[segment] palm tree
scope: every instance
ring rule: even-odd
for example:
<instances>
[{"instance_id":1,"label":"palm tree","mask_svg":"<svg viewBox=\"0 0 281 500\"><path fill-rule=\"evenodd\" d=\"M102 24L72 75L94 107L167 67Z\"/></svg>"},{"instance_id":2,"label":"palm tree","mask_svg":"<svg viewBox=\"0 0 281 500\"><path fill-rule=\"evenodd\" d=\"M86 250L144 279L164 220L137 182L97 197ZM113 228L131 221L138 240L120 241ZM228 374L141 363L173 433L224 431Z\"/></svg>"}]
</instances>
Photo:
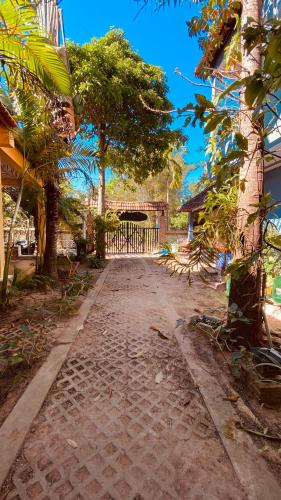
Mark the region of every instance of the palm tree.
<instances>
[{"instance_id":1,"label":"palm tree","mask_svg":"<svg viewBox=\"0 0 281 500\"><path fill-rule=\"evenodd\" d=\"M46 106L46 99L43 95L35 96L30 92L20 89L13 96L13 102L16 108L20 110L18 118L21 125L15 134L16 144L23 153L24 161L24 166L14 214L10 227L7 248L7 256L5 261L4 276L1 289L1 302L5 302L7 294L8 271L11 255L14 226L21 203L22 196L27 174L31 171L44 183L45 199L46 225L45 231L47 236L44 257L43 271L50 276L56 277L57 273L56 263L57 249L58 217L58 209L60 189L60 182L68 177L82 173L88 182L91 182L90 173L94 163L94 155L92 150L87 144L78 142L67 142L61 137L60 132L54 127L51 113Z\"/></svg>"},{"instance_id":2,"label":"palm tree","mask_svg":"<svg viewBox=\"0 0 281 500\"><path fill-rule=\"evenodd\" d=\"M80 174L91 184L90 172L94 165L94 153L90 146L82 142L67 143L58 136L56 138L49 136L43 149L37 159L34 158L33 164L37 173L44 182L44 187L46 203L46 243L43 262L43 273L56 278L57 274L57 242L59 213L60 183L68 177L72 177Z\"/></svg>"},{"instance_id":3,"label":"palm tree","mask_svg":"<svg viewBox=\"0 0 281 500\"><path fill-rule=\"evenodd\" d=\"M35 85L41 87L41 89L52 93L57 92L64 95L70 95L70 81L67 69L62 60L49 40L47 35L41 31L36 19L36 12L29 0L1 0L0 5L0 79L9 87L11 84L14 89L16 85L22 84Z\"/></svg>"}]
</instances>

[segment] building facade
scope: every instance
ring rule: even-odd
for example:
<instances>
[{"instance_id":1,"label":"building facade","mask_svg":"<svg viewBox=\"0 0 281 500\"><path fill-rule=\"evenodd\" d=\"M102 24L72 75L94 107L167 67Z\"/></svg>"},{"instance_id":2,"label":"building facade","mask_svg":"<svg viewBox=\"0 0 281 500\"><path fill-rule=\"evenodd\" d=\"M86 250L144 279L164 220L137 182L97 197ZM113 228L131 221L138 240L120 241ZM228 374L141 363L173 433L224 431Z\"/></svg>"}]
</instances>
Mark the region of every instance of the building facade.
<instances>
[{"instance_id":1,"label":"building facade","mask_svg":"<svg viewBox=\"0 0 281 500\"><path fill-rule=\"evenodd\" d=\"M267 113L265 120L265 126L270 128L271 131L266 138L265 143L265 149L267 157L272 159L265 162L265 193L270 193L272 204L281 202L281 92L280 90L278 97L280 97L280 102L274 106L278 116L274 113ZM230 17L221 27L221 46L214 48L210 43L195 71L196 76L201 77L204 75L204 71L208 70L212 91L212 98L214 99L221 88L225 88L226 81L225 77L223 78L225 67L225 52L230 43L235 33L235 29L236 21L235 17ZM193 236L193 228L196 223L199 211L203 208L206 195L209 190L205 190L195 197L188 201L180 207L180 211L190 212L188 234L190 240ZM262 8L262 14L264 19L276 18L281 19L281 0L264 0ZM281 203L268 217L272 220L279 231L281 232ZM232 145L231 141L224 145L225 153L231 149ZM237 4L236 10L236 14L241 15L242 5ZM231 98L224 104L231 107ZM230 83L235 77L235 68L232 75Z\"/></svg>"}]
</instances>

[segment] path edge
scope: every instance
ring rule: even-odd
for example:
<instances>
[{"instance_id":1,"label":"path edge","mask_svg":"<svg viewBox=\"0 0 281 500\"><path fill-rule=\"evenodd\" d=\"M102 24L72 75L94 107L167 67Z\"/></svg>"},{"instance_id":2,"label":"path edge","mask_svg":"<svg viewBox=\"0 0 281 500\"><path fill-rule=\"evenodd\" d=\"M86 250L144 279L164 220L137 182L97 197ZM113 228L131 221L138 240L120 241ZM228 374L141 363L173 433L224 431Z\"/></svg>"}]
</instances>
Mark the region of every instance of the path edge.
<instances>
[{"instance_id":1,"label":"path edge","mask_svg":"<svg viewBox=\"0 0 281 500\"><path fill-rule=\"evenodd\" d=\"M55 345L50 352L47 358L28 385L20 398L1 426L0 431L1 454L0 467L0 489L8 475L10 470L22 447L26 437L35 418L39 412L46 398L48 393L58 374L68 354L70 349L79 333L83 328L91 308L95 303L97 298L112 267L113 261L109 260L105 268L94 285L94 288L89 291L80 308L78 314L64 328L60 327L57 328L58 337Z\"/></svg>"},{"instance_id":2,"label":"path edge","mask_svg":"<svg viewBox=\"0 0 281 500\"><path fill-rule=\"evenodd\" d=\"M268 467L264 459L259 455L253 441L249 435L242 431L235 428L235 424L240 418L232 403L223 399L227 395L219 382L212 372L212 367L200 360L196 354L192 339L189 334L187 321L178 315L175 308L169 301L163 288L160 289L154 276L152 278L154 286L156 292L165 309L166 316L171 328L171 333L175 338L184 357L195 385L202 397L236 475L247 496L248 500L280 500L281 496L281 490L280 486ZM233 439L228 438L225 426L226 422L232 423L234 428L234 434ZM150 264L143 259L145 267L150 273L151 269Z\"/></svg>"}]
</instances>

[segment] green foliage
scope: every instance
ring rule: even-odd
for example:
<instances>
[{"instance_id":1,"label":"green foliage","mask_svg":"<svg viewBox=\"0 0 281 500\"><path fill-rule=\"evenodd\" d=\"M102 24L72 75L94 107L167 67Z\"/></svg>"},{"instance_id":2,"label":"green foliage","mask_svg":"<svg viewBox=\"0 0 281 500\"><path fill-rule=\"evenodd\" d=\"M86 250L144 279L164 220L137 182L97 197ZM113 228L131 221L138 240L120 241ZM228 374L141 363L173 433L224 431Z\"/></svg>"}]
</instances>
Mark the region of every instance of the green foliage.
<instances>
[{"instance_id":1,"label":"green foliage","mask_svg":"<svg viewBox=\"0 0 281 500\"><path fill-rule=\"evenodd\" d=\"M22 291L23 290L42 290L46 291L46 289L53 288L55 285L55 283L51 278L44 275L37 274L25 276L26 277L21 278L21 275L16 273L14 279L13 286Z\"/></svg>"},{"instance_id":2,"label":"green foliage","mask_svg":"<svg viewBox=\"0 0 281 500\"><path fill-rule=\"evenodd\" d=\"M187 230L188 220L188 214L183 212L179 213L178 213L171 217L170 218L170 224L172 228L177 229Z\"/></svg>"},{"instance_id":3,"label":"green foliage","mask_svg":"<svg viewBox=\"0 0 281 500\"><path fill-rule=\"evenodd\" d=\"M80 124L80 128L85 137L99 141L99 156L97 162L101 170L110 165L114 172L128 175L139 181L143 180L151 173L156 173L162 170L165 163L163 156L170 143L180 144L184 140L180 132L170 130L172 120L169 114L153 113L145 108L140 98L150 107L163 110L170 110L172 106L167 97L168 90L163 72L160 67L145 63L139 55L133 51L121 30L113 29L102 38L93 40L81 46L71 43L67 46L72 74L73 90L76 97L76 115Z\"/></svg>"},{"instance_id":4,"label":"green foliage","mask_svg":"<svg viewBox=\"0 0 281 500\"><path fill-rule=\"evenodd\" d=\"M65 65L53 46L48 40L46 34L42 32L37 22L35 9L28 0L1 0L0 5L0 61L1 59L0 78L5 79L8 85L14 88L19 85L35 86L52 93L57 91L61 94L70 95L70 85L69 76Z\"/></svg>"},{"instance_id":5,"label":"green foliage","mask_svg":"<svg viewBox=\"0 0 281 500\"><path fill-rule=\"evenodd\" d=\"M97 269L99 269L103 267L101 260L96 257L97 256L92 255L88 255L87 258L87 264L88 264L90 268Z\"/></svg>"},{"instance_id":6,"label":"green foliage","mask_svg":"<svg viewBox=\"0 0 281 500\"><path fill-rule=\"evenodd\" d=\"M105 259L105 232L113 232L117 229L120 224L120 220L115 212L109 210L104 214L98 215L94 218L95 236L95 242L96 256L100 259Z\"/></svg>"},{"instance_id":7,"label":"green foliage","mask_svg":"<svg viewBox=\"0 0 281 500\"><path fill-rule=\"evenodd\" d=\"M97 231L101 229L108 232L113 232L117 229L120 224L120 221L118 217L117 213L111 210L107 210L105 214L95 216L94 221L94 227L95 227Z\"/></svg>"},{"instance_id":8,"label":"green foliage","mask_svg":"<svg viewBox=\"0 0 281 500\"><path fill-rule=\"evenodd\" d=\"M66 296L69 297L76 297L82 294L85 294L89 289L91 285L93 277L91 273L89 272L85 272L81 273L78 273L73 276L70 281L67 285L64 290Z\"/></svg>"},{"instance_id":9,"label":"green foliage","mask_svg":"<svg viewBox=\"0 0 281 500\"><path fill-rule=\"evenodd\" d=\"M25 360L24 356L22 354L19 349L16 341L3 341L5 342L0 342L0 361L1 371L10 369L15 367L18 365L22 364Z\"/></svg>"}]
</instances>

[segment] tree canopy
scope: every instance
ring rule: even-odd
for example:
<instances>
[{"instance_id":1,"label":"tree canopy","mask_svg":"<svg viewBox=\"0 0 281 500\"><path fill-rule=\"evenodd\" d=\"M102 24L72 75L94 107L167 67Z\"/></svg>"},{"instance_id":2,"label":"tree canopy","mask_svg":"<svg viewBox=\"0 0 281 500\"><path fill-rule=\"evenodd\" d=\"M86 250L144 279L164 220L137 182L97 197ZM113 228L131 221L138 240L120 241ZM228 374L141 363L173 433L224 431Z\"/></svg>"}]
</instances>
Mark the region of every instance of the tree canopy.
<instances>
[{"instance_id":1,"label":"tree canopy","mask_svg":"<svg viewBox=\"0 0 281 500\"><path fill-rule=\"evenodd\" d=\"M76 110L81 132L88 138L94 138L99 144L100 153L98 166L104 168L110 166L118 173L125 173L139 181L144 179L151 173L159 172L163 167L163 155L169 143L183 143L184 139L181 132L171 130L172 119L170 114L152 113L144 106L143 101L155 109L168 110L172 109L172 105L167 96L168 89L164 73L160 67L145 63L141 57L132 49L122 30L112 29L103 38L93 40L81 46L73 43L68 44L68 51L72 75L73 89L77 106Z\"/></svg>"}]
</instances>

